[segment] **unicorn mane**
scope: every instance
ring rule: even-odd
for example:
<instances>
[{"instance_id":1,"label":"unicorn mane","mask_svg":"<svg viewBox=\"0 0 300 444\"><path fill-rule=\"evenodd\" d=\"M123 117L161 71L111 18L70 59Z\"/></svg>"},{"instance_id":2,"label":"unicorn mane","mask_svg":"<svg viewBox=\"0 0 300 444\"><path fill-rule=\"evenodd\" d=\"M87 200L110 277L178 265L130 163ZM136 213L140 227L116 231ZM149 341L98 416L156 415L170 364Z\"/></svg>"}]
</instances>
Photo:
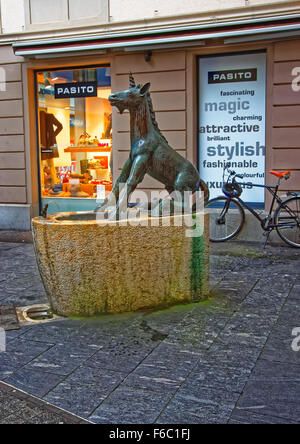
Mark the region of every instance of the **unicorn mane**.
<instances>
[{"instance_id":1,"label":"unicorn mane","mask_svg":"<svg viewBox=\"0 0 300 444\"><path fill-rule=\"evenodd\" d=\"M159 127L157 122L155 113L151 96L149 91L147 94L147 101L149 109L151 120L153 125L155 129L164 140L168 143L167 139L165 137L162 133Z\"/></svg>"}]
</instances>

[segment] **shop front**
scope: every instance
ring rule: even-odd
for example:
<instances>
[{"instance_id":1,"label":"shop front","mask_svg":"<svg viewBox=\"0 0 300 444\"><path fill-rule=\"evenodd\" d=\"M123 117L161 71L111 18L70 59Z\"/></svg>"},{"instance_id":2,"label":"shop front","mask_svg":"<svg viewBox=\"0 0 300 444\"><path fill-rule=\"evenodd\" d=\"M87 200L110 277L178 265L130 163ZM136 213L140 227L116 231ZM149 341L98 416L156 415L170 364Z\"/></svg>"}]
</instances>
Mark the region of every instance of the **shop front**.
<instances>
[{"instance_id":1,"label":"shop front","mask_svg":"<svg viewBox=\"0 0 300 444\"><path fill-rule=\"evenodd\" d=\"M7 181L0 184L1 215L11 204L12 208L10 220L18 209L26 213L16 228L30 228L30 217L40 214L47 203L49 212L93 210L101 199L108 195L130 153L130 125L128 112L121 114L110 106L108 99L110 93L128 88L130 71L138 84L151 83L151 93L158 126L172 147L197 166L203 179L208 183L212 197L221 193L224 164L230 164L231 168L244 175L247 182L254 182L262 185L275 183L275 179L268 172L272 170L292 170L291 180L282 182L282 191L300 191L300 92L293 88L300 64L299 47L299 36L280 31L280 23L270 28L258 24L247 37L248 28L235 30L203 31L189 35L153 36L146 41L133 36L131 40L108 39L103 43L95 38L54 43L50 41L14 43L13 50L7 50L10 67L20 66L21 75L17 80L22 90L16 99L16 89L8 91L8 100L22 100L24 112L10 121L15 125L5 133L0 125L0 156L4 161ZM262 188L255 189L245 188L245 200L255 207L264 209L269 203ZM152 190L163 191L163 185L147 176L138 187L149 195ZM10 119L12 111L8 110L6 118ZM19 173L12 175L11 170L15 170ZM20 178L24 171L25 179Z\"/></svg>"}]
</instances>

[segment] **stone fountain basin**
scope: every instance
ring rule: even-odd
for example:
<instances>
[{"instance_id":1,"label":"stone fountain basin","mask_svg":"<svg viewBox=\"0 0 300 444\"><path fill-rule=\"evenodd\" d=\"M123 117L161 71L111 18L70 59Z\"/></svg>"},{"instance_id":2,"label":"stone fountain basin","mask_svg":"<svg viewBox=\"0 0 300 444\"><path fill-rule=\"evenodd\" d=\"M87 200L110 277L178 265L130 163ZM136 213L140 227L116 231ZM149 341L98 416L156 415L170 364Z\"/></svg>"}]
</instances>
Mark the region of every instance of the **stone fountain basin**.
<instances>
[{"instance_id":1,"label":"stone fountain basin","mask_svg":"<svg viewBox=\"0 0 300 444\"><path fill-rule=\"evenodd\" d=\"M62 213L50 216L46 220L40 217L32 219L32 225L34 244L38 266L51 307L56 314L68 317L86 317L104 313L118 313L171 306L175 304L200 301L208 297L209 287L208 283L209 263L209 239L208 228L205 228L203 236L197 237L186 237L186 225L180 226L179 216L172 216L170 226L165 226L165 218L147 218L148 226L126 224L122 221L97 221L95 213ZM203 225L204 217L197 213L194 217Z\"/></svg>"}]
</instances>

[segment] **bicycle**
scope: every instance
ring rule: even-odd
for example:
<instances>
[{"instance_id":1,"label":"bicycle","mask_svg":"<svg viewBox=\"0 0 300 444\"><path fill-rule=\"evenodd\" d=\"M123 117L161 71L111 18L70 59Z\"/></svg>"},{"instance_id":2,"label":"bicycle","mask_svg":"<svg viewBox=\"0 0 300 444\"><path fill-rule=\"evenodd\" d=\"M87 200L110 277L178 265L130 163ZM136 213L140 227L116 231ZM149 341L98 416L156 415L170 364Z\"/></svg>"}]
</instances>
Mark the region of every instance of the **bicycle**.
<instances>
[{"instance_id":1,"label":"bicycle","mask_svg":"<svg viewBox=\"0 0 300 444\"><path fill-rule=\"evenodd\" d=\"M265 247L271 233L275 229L282 240L290 246L300 248L300 193L288 193L287 199L283 200L279 197L278 193L282 179L288 180L291 175L290 171L279 172L277 171L270 171L270 173L278 178L278 182L276 186L263 185L251 183L239 182L235 179L243 179L243 176L224 167L223 180L224 185L222 189L224 196L220 196L210 200L206 206L207 210L210 215L210 228L211 232L210 239L211 242L224 242L234 238L240 233L245 223L245 207L259 221L266 236ZM242 186L246 186L250 188L257 187L261 187L266 189L271 193L273 197L268 215L264 217L257 211L245 203L241 198L243 190ZM229 175L225 182L225 171L227 170ZM274 210L277 201L278 207Z\"/></svg>"}]
</instances>

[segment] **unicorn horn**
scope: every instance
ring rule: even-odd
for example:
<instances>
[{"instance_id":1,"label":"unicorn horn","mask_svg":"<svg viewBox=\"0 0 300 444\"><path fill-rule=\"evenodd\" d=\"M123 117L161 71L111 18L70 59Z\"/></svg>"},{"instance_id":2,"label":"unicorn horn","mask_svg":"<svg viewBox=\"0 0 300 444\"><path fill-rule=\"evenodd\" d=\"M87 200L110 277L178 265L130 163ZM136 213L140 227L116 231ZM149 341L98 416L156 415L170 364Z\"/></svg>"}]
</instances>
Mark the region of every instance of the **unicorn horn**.
<instances>
[{"instance_id":1,"label":"unicorn horn","mask_svg":"<svg viewBox=\"0 0 300 444\"><path fill-rule=\"evenodd\" d=\"M135 81L131 72L130 71L129 80L130 88L135 88L136 86Z\"/></svg>"}]
</instances>

